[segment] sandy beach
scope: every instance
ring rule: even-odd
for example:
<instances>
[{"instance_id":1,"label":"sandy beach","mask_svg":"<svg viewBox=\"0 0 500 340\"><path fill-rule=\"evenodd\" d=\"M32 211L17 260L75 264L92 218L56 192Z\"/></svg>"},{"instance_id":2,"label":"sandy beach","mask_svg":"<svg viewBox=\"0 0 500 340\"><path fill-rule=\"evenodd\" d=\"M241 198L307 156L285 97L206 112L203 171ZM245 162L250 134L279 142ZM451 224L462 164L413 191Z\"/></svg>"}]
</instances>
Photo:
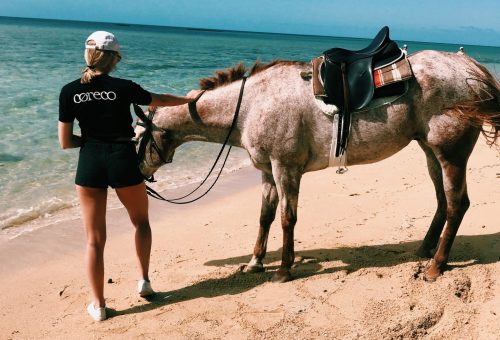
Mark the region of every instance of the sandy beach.
<instances>
[{"instance_id":1,"label":"sandy beach","mask_svg":"<svg viewBox=\"0 0 500 340\"><path fill-rule=\"evenodd\" d=\"M283 284L269 282L280 261L282 233L278 218L271 229L266 260L267 272L254 274L240 272L239 267L250 259L256 237L260 208L260 173L250 168L225 176L206 199L190 205L175 206L152 200L150 209L153 232L151 279L157 294L148 301L140 298L135 291L138 274L133 244L133 229L123 208L108 212L108 240L105 253L106 277L105 292L110 319L96 323L85 313L90 295L84 268L84 236L80 219L47 227L0 244L0 287L1 291L0 338L9 339L388 339L500 339L500 225L497 218L500 200L500 152L486 146L482 136L469 160L468 185L471 207L464 218L451 252L450 267L434 284L424 281L421 274L428 260L416 257L414 253L425 234L436 207L434 190L425 165L425 156L415 142L388 160L370 165L351 167L345 175L337 175L333 168L304 175L301 187L298 218L295 234L296 264L293 269L294 280Z\"/></svg>"}]
</instances>

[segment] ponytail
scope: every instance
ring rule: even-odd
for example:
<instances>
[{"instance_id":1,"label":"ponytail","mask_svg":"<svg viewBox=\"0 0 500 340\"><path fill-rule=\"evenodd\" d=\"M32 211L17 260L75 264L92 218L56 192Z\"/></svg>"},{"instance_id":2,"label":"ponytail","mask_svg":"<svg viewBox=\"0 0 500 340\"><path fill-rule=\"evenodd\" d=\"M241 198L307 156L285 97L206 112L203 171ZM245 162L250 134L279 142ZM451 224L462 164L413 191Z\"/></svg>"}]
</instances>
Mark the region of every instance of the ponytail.
<instances>
[{"instance_id":1,"label":"ponytail","mask_svg":"<svg viewBox=\"0 0 500 340\"><path fill-rule=\"evenodd\" d=\"M120 54L114 51L102 50L87 48L85 52L86 67L82 70L82 74L80 82L83 84L89 84L96 75L110 73L114 69L121 58ZM86 45L92 45L96 43L92 41L88 41Z\"/></svg>"},{"instance_id":2,"label":"ponytail","mask_svg":"<svg viewBox=\"0 0 500 340\"><path fill-rule=\"evenodd\" d=\"M81 82L82 84L86 84L90 83L93 78L96 74L95 69L92 65L87 65L82 71Z\"/></svg>"}]
</instances>

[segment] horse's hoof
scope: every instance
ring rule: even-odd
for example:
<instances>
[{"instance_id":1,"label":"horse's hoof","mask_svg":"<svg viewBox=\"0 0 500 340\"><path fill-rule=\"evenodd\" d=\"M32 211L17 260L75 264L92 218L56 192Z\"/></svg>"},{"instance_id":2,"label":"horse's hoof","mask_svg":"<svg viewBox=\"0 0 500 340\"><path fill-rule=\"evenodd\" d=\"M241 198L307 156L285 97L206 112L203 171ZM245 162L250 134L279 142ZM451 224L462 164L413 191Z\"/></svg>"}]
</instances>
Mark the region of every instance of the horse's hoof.
<instances>
[{"instance_id":1,"label":"horse's hoof","mask_svg":"<svg viewBox=\"0 0 500 340\"><path fill-rule=\"evenodd\" d=\"M292 280L293 278L289 270L280 268L274 275L272 279L272 282L282 283L287 282Z\"/></svg>"},{"instance_id":2,"label":"horse's hoof","mask_svg":"<svg viewBox=\"0 0 500 340\"><path fill-rule=\"evenodd\" d=\"M265 267L262 265L246 265L243 270L246 273L256 273L263 272L265 271Z\"/></svg>"},{"instance_id":3,"label":"horse's hoof","mask_svg":"<svg viewBox=\"0 0 500 340\"><path fill-rule=\"evenodd\" d=\"M428 282L434 282L442 273L440 269L433 263L424 271L423 279Z\"/></svg>"}]
</instances>

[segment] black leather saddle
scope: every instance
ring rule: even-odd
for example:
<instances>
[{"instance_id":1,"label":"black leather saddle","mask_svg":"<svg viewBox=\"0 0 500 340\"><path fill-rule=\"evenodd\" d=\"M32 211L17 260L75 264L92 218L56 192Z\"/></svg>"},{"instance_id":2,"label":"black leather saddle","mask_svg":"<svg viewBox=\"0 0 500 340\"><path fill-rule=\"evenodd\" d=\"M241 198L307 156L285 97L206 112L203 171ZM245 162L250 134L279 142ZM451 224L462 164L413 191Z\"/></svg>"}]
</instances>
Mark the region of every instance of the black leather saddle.
<instances>
[{"instance_id":1,"label":"black leather saddle","mask_svg":"<svg viewBox=\"0 0 500 340\"><path fill-rule=\"evenodd\" d=\"M373 76L373 69L394 63L406 55L389 36L389 29L386 25L379 32L369 45L365 48L355 51L339 48L333 48L323 52L323 61L318 71L323 87L321 95L326 104L333 104L339 108L337 140L335 156L340 157L345 153L350 132L351 112L362 109L368 105L375 95L375 86ZM313 62L313 74L315 65Z\"/></svg>"},{"instance_id":2,"label":"black leather saddle","mask_svg":"<svg viewBox=\"0 0 500 340\"><path fill-rule=\"evenodd\" d=\"M361 109L367 106L372 99L374 94L375 88L373 80L373 69L396 62L404 56L403 51L398 47L397 43L391 40L389 36L389 29L386 25L379 32L373 40L367 47L357 51L353 51L341 48L333 48L323 52L324 60L320 70L320 74L326 95L325 102L336 105L342 111L349 112Z\"/></svg>"}]
</instances>

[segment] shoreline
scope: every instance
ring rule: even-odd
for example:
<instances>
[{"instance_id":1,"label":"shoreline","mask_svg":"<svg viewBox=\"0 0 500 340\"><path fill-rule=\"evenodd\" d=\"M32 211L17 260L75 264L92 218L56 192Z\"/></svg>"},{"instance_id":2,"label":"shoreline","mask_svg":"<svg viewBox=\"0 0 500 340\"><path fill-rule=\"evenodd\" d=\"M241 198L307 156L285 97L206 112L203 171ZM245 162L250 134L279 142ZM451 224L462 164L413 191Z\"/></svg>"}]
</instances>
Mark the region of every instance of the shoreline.
<instances>
[{"instance_id":1,"label":"shoreline","mask_svg":"<svg viewBox=\"0 0 500 340\"><path fill-rule=\"evenodd\" d=\"M52 197L48 200L39 203L38 206L30 206L18 212L18 216L11 216L10 219L22 221L23 222L16 222L12 225L4 226L0 230L0 247L3 242L8 242L24 234L32 232L41 228L49 227L56 224L68 222L79 217L74 217L80 214L79 205L73 185L71 185L71 190L65 193L67 197L62 198L58 197ZM174 184L165 178L169 174L175 175L176 171L170 171L159 175L164 178L157 181L159 182L153 184L147 183L160 193L174 192L171 194L176 197L183 195L176 192L187 193L194 189L201 182L205 175L199 174L200 178L188 176L178 178L179 184ZM241 157L241 153L231 160L234 163L229 168L226 166L221 175L221 179L245 168L252 166L250 161ZM122 207L113 189L109 187L108 206L109 211ZM43 204L50 208L51 201L56 203L54 210L43 208ZM62 204L64 199L71 200L69 203ZM200 190L208 188L206 184ZM212 175L208 183L215 177ZM74 177L74 173L69 174Z\"/></svg>"},{"instance_id":2,"label":"shoreline","mask_svg":"<svg viewBox=\"0 0 500 340\"><path fill-rule=\"evenodd\" d=\"M50 254L67 255L84 249L85 242L80 214L79 205L66 209L63 213L67 218L26 231L19 234L13 238L0 241L0 257L1 261L0 272L0 277L7 274L42 264L48 260ZM211 204L227 194L241 191L260 184L260 173L251 166L246 166L222 176L209 194L200 200L186 205L175 205L149 197L149 208L151 224L155 223L161 223L171 214L179 214L186 211ZM125 208L116 200L114 207L110 209L108 201L107 224L108 239L119 235L131 232L133 228L128 218ZM198 185L197 182L175 188L182 192L188 192ZM163 195L167 195L174 190L166 190L159 192ZM37 243L41 239L47 242L43 246ZM115 196L114 191L110 188L110 196ZM72 217L68 218L69 213L73 213ZM37 224L36 220L29 224Z\"/></svg>"}]
</instances>

